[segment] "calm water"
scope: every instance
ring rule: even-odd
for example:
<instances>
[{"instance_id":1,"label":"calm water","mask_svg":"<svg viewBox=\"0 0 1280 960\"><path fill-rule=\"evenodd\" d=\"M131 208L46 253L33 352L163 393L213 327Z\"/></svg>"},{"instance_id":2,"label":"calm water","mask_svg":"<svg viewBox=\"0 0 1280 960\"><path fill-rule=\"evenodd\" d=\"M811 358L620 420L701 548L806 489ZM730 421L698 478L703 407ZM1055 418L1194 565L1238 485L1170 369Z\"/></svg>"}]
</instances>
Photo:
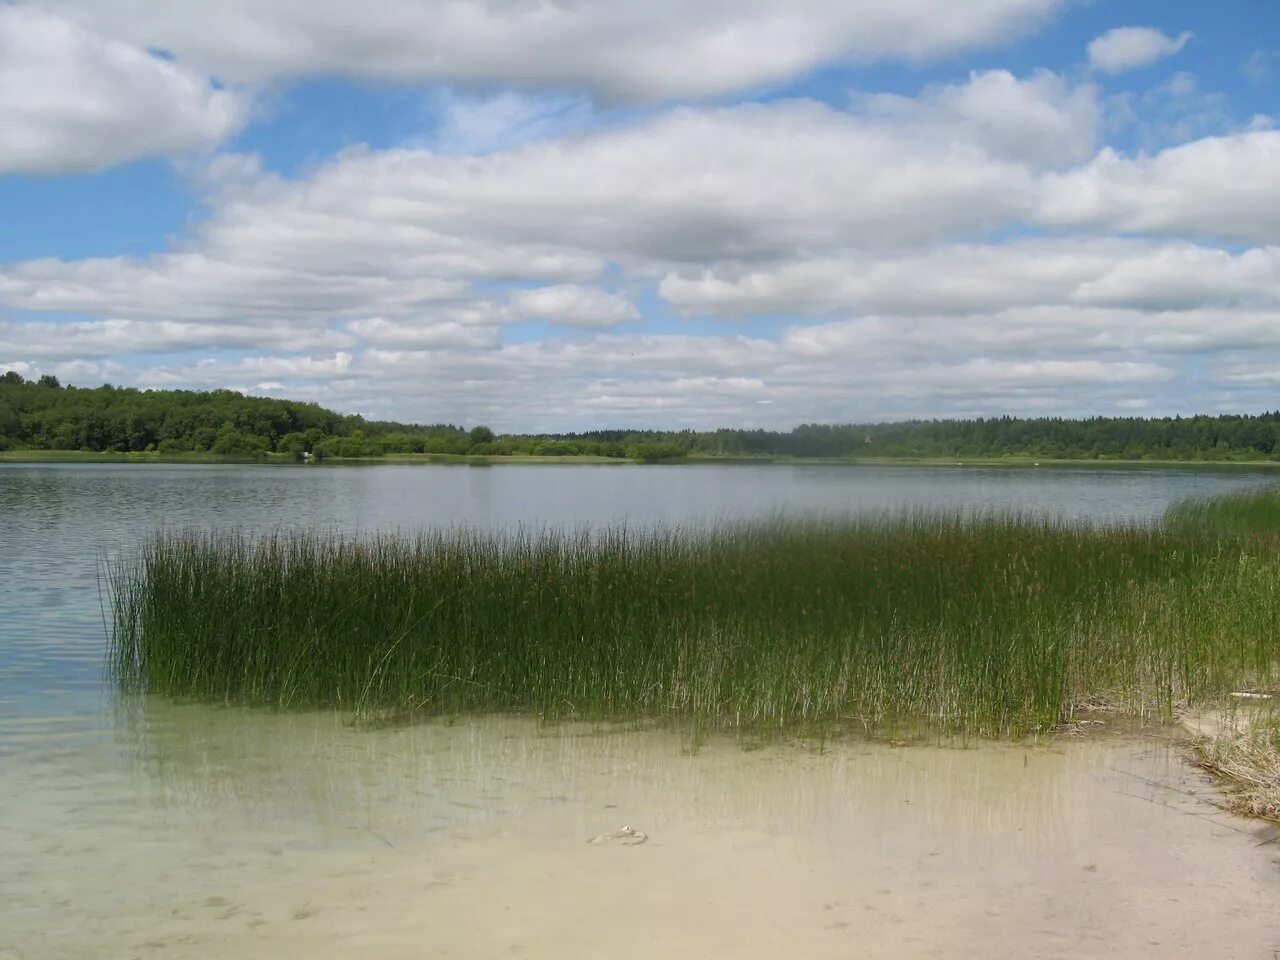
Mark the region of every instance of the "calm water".
<instances>
[{"instance_id":1,"label":"calm water","mask_svg":"<svg viewBox=\"0 0 1280 960\"><path fill-rule=\"evenodd\" d=\"M226 465L0 464L0 758L25 746L109 734L100 669L105 634L98 583L98 558L134 543L160 526L231 525L253 528L290 526L369 531L464 523L489 527L663 522L690 523L780 511L871 511L908 506L972 507L1098 518L1150 518L1181 497L1275 483L1274 474L1240 471L870 467L835 465L560 465L305 467Z\"/></svg>"},{"instance_id":2,"label":"calm water","mask_svg":"<svg viewBox=\"0 0 1280 960\"><path fill-rule=\"evenodd\" d=\"M1270 473L1242 471L926 468L801 465L320 467L0 464L0 953L0 957L691 956L778 956L802 942L807 956L847 955L853 930L882 955L973 956L1267 956L1280 947L1275 863L1238 824L1216 820L1180 792L1189 774L1166 745L1116 743L1024 754L983 751L917 753L844 745L817 759L787 752L708 749L691 758L667 735L546 732L529 723L485 720L377 731L354 731L330 713L295 715L114 699L101 681L105 634L97 563L162 526L317 527L357 532L464 523L481 526L688 523L785 511L857 512L918 505L1010 510L1099 519L1153 518L1177 498L1276 483ZM595 850L582 838L632 821L653 832L652 847ZM938 883L962 887L981 860L991 896L947 894L939 911ZM624 901L649 919L617 922L613 911ZM1017 933L988 921L1000 911L1018 919Z\"/></svg>"}]
</instances>

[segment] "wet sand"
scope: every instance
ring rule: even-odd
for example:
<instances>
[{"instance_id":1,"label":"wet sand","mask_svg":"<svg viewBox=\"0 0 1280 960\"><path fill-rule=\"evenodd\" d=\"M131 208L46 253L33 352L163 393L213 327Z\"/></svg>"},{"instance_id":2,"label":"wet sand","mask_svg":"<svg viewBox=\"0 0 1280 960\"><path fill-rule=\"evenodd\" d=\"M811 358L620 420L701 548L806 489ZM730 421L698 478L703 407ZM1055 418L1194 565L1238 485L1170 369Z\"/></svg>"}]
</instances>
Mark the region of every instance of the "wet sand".
<instances>
[{"instance_id":1,"label":"wet sand","mask_svg":"<svg viewBox=\"0 0 1280 960\"><path fill-rule=\"evenodd\" d=\"M530 720L497 718L372 731L350 729L330 714L291 715L154 704L121 720L114 737L100 743L32 744L6 758L0 805L5 830L0 878L0 957L324 958L328 957L1017 958L1137 957L1264 958L1280 950L1280 848L1267 827L1227 817L1213 807L1214 788L1162 736L1093 736L1041 745L984 743L968 748L841 742L818 749L788 743L745 752L735 741L712 741L691 755L675 733L538 726ZM649 834L643 846L585 842L625 823Z\"/></svg>"}]
</instances>

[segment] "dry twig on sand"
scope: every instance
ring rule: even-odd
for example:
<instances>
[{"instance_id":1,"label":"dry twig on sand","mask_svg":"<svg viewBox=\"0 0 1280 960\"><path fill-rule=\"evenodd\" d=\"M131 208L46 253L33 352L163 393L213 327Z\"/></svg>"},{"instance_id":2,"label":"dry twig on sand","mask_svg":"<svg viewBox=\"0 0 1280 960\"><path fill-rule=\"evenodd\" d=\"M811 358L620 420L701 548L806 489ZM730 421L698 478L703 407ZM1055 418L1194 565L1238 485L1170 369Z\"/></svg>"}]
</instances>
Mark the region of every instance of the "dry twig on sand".
<instances>
[{"instance_id":1,"label":"dry twig on sand","mask_svg":"<svg viewBox=\"0 0 1280 960\"><path fill-rule=\"evenodd\" d=\"M1223 782L1228 809L1237 814L1280 822L1280 729L1265 728L1201 739L1194 744L1194 755L1198 764Z\"/></svg>"}]
</instances>

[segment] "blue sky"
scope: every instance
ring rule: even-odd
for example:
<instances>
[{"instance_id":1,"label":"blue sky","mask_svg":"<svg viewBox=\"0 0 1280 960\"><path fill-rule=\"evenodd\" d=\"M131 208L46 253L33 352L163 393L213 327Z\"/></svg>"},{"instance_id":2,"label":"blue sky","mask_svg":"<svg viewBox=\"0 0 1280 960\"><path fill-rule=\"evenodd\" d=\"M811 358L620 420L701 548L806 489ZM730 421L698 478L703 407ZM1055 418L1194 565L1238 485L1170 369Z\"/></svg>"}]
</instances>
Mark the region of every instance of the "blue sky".
<instances>
[{"instance_id":1,"label":"blue sky","mask_svg":"<svg viewBox=\"0 0 1280 960\"><path fill-rule=\"evenodd\" d=\"M305 399L372 416L539 431L618 426L789 426L799 422L1004 414L1187 413L1280 408L1280 4L1248 0L1220 4L1049 0L944 0L681 3L331 3L49 0L0 6L0 368L82 384L217 387Z\"/></svg>"}]
</instances>

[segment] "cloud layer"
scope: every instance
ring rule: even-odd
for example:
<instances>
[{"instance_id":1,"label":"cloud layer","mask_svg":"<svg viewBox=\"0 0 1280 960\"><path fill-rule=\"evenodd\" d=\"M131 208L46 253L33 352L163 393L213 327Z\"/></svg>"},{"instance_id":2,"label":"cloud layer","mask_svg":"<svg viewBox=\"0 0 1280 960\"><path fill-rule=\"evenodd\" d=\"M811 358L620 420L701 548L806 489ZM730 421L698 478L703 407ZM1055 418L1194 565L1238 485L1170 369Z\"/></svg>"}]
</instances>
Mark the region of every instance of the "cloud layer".
<instances>
[{"instance_id":1,"label":"cloud layer","mask_svg":"<svg viewBox=\"0 0 1280 960\"><path fill-rule=\"evenodd\" d=\"M0 4L0 172L54 173L100 169L122 161L158 154L173 154L215 145L240 128L248 116L248 101L240 94L213 86L204 76L129 45L103 37L30 8Z\"/></svg>"},{"instance_id":2,"label":"cloud layer","mask_svg":"<svg viewBox=\"0 0 1280 960\"><path fill-rule=\"evenodd\" d=\"M385 0L315 0L302 4L288 0L117 0L109 5L90 0L43 0L42 7L139 46L162 48L219 76L247 81L326 74L407 82L437 81L585 89L608 100L644 100L709 96L783 80L835 60L925 59L1006 40L1041 25L1060 5L1059 0L969 0L962 6L943 0L796 0L782 5L768 0L703 0L695 5L672 0L516 3L458 0L427 4Z\"/></svg>"},{"instance_id":3,"label":"cloud layer","mask_svg":"<svg viewBox=\"0 0 1280 960\"><path fill-rule=\"evenodd\" d=\"M1103 33L1071 71L983 69L922 83L917 92L717 102L698 99L838 62L937 56L1030 30L1056 9L1049 0L987 0L964 7L936 2L763 4L436 4L430 31L413 4L314 5L186 2L101 4L50 0L35 7L0 7L0 34L45 40L0 63L29 84L44 71L62 84L38 111L0 85L0 114L21 136L0 146L0 169L84 169L132 156L207 148L245 122L250 86L293 75L336 73L387 80L500 83L499 91L434 93L435 131L390 149L355 146L285 177L251 154L222 153L186 165L204 212L167 250L146 256L19 260L0 264L0 365L74 380L272 391L379 416L545 430L634 425L791 425L802 421L1012 413L1183 412L1267 406L1280 371L1280 131L1210 111L1189 74L1161 77L1137 95L1114 93L1109 77L1176 53L1188 39L1138 27ZM646 108L609 113L602 103L648 100ZM162 47L177 59L141 52L140 44Z\"/></svg>"}]
</instances>

